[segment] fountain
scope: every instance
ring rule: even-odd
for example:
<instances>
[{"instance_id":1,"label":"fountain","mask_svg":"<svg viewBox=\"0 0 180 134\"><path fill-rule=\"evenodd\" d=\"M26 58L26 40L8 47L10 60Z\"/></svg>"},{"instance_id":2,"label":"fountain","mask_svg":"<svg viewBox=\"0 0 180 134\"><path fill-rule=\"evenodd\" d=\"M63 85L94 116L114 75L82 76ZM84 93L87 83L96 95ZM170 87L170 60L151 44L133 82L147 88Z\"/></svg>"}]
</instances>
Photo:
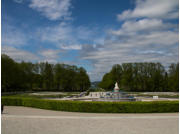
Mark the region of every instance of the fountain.
<instances>
[{"instance_id":1,"label":"fountain","mask_svg":"<svg viewBox=\"0 0 180 134\"><path fill-rule=\"evenodd\" d=\"M133 96L129 96L126 92L121 91L118 86L118 84L116 81L115 85L114 90L111 92L106 93L106 94L103 99L105 101L135 101L135 98Z\"/></svg>"},{"instance_id":2,"label":"fountain","mask_svg":"<svg viewBox=\"0 0 180 134\"><path fill-rule=\"evenodd\" d=\"M118 87L118 83L116 81L115 86L112 92L90 92L88 96L85 96L86 92L84 92L80 93L80 95L76 97L72 98L63 98L60 100L69 100L80 101L78 100L85 101L108 101L112 102L117 101L136 101L136 99L132 96L130 96L125 92L119 89L121 88Z\"/></svg>"}]
</instances>

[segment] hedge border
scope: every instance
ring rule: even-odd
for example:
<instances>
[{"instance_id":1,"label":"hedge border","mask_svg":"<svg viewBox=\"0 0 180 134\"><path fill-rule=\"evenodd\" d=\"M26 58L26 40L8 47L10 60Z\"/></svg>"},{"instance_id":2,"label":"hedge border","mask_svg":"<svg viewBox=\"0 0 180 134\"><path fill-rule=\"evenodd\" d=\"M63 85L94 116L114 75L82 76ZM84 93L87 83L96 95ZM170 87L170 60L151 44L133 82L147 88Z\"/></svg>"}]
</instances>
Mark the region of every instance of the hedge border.
<instances>
[{"instance_id":1,"label":"hedge border","mask_svg":"<svg viewBox=\"0 0 180 134\"><path fill-rule=\"evenodd\" d=\"M44 109L60 111L76 112L80 112L99 113L164 113L175 112L179 112L179 101L163 101L143 102L95 102L75 101L68 101L52 100L38 99L32 98L12 97L2 97L0 102L4 105L9 106L21 106L37 108Z\"/></svg>"}]
</instances>

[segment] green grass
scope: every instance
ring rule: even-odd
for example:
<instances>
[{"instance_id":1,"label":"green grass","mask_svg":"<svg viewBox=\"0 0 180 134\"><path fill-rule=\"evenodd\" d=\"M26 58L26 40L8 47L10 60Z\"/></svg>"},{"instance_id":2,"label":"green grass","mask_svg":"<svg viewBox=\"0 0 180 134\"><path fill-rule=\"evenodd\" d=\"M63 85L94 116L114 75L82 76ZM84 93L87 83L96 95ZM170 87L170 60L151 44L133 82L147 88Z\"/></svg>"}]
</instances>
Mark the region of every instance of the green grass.
<instances>
[{"instance_id":1,"label":"green grass","mask_svg":"<svg viewBox=\"0 0 180 134\"><path fill-rule=\"evenodd\" d=\"M159 98L179 98L179 95L157 95ZM138 94L133 96L137 96L148 97L152 97L156 95L154 95L142 94L141 94Z\"/></svg>"},{"instance_id":2,"label":"green grass","mask_svg":"<svg viewBox=\"0 0 180 134\"><path fill-rule=\"evenodd\" d=\"M46 94L40 95L28 94L24 93L26 94L21 94L9 95L5 95L2 97L17 97L30 98L61 98L69 96L76 96L72 94L71 93L67 94L61 94L47 95L49 94L45 95Z\"/></svg>"},{"instance_id":3,"label":"green grass","mask_svg":"<svg viewBox=\"0 0 180 134\"><path fill-rule=\"evenodd\" d=\"M144 102L94 102L74 101L67 101L51 100L47 100L35 98L15 97L4 97L3 95L2 100L2 104L9 106L21 106L38 108L45 109L61 111L78 112L100 113L159 113L174 112L178 112L179 110L179 101L164 101Z\"/></svg>"}]
</instances>

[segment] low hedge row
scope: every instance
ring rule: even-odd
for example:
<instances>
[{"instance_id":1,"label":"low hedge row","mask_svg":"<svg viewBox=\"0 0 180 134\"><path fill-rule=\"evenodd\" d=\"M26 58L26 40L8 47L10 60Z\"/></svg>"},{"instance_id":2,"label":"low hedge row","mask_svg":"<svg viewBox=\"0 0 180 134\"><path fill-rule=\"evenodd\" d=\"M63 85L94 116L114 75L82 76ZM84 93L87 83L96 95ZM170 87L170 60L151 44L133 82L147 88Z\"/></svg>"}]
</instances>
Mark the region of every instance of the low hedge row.
<instances>
[{"instance_id":1,"label":"low hedge row","mask_svg":"<svg viewBox=\"0 0 180 134\"><path fill-rule=\"evenodd\" d=\"M179 110L179 102L177 101L164 101L144 102L94 102L74 101L68 101L50 100L38 99L32 98L12 97L2 97L2 103L3 105L12 106L22 106L38 108L45 109L61 111L78 112L82 112L101 113L157 113L174 112L178 112Z\"/></svg>"}]
</instances>

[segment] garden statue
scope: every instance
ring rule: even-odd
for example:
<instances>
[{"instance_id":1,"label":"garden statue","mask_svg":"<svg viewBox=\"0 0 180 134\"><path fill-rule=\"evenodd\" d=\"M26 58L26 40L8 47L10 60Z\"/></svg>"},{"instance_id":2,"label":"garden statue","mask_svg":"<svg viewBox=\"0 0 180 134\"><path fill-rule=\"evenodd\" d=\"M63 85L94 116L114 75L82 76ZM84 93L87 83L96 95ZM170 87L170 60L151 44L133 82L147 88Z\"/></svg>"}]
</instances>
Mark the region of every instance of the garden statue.
<instances>
[{"instance_id":1,"label":"garden statue","mask_svg":"<svg viewBox=\"0 0 180 134\"><path fill-rule=\"evenodd\" d=\"M115 92L119 92L119 89L117 81L115 84L114 91Z\"/></svg>"}]
</instances>

